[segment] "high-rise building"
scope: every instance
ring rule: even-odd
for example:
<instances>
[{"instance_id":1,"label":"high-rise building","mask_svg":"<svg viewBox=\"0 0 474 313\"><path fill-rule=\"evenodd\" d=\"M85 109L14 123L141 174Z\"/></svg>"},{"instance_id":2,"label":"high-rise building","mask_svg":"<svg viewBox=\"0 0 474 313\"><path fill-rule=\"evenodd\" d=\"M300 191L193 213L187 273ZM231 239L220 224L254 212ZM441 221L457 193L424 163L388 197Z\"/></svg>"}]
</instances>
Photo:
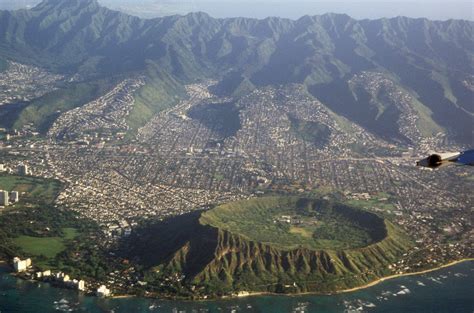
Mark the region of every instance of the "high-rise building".
<instances>
[{"instance_id":1,"label":"high-rise building","mask_svg":"<svg viewBox=\"0 0 474 313\"><path fill-rule=\"evenodd\" d=\"M16 257L13 260L13 262L14 268L16 272L23 272L27 270L31 265L32 264L31 259L21 260L20 258Z\"/></svg>"},{"instance_id":2,"label":"high-rise building","mask_svg":"<svg viewBox=\"0 0 474 313\"><path fill-rule=\"evenodd\" d=\"M79 280L77 285L77 289L80 291L85 291L86 289L85 285L85 281L83 280Z\"/></svg>"},{"instance_id":3,"label":"high-rise building","mask_svg":"<svg viewBox=\"0 0 474 313\"><path fill-rule=\"evenodd\" d=\"M4 206L5 207L9 205L9 193L6 191L0 191L0 206Z\"/></svg>"}]
</instances>

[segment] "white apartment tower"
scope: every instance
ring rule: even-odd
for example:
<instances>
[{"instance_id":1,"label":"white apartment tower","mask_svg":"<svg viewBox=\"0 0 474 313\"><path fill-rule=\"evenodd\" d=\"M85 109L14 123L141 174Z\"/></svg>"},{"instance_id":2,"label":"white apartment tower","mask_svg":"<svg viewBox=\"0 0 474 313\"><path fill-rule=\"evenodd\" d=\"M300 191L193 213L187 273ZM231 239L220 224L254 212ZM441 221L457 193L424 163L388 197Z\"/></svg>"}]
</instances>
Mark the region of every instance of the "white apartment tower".
<instances>
[{"instance_id":1,"label":"white apartment tower","mask_svg":"<svg viewBox=\"0 0 474 313\"><path fill-rule=\"evenodd\" d=\"M9 205L9 193L6 191L2 191L4 190L0 191L0 206L4 206L5 207Z\"/></svg>"}]
</instances>

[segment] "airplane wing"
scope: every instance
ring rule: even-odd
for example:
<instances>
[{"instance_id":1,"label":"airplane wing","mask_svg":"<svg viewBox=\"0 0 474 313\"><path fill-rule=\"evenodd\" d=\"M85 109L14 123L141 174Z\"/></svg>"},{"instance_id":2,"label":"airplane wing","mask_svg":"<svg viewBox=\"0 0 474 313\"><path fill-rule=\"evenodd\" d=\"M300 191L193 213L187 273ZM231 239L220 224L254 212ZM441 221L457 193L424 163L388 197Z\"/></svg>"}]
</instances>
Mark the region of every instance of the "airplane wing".
<instances>
[{"instance_id":1,"label":"airplane wing","mask_svg":"<svg viewBox=\"0 0 474 313\"><path fill-rule=\"evenodd\" d=\"M474 164L474 150L467 150L469 151L450 153L436 153L429 156L428 157L417 162L417 166L425 167L433 169L443 167L450 164L468 165L473 166Z\"/></svg>"},{"instance_id":2,"label":"airplane wing","mask_svg":"<svg viewBox=\"0 0 474 313\"><path fill-rule=\"evenodd\" d=\"M460 164L465 165L474 166L474 150L469 150L467 151L459 153L461 154L457 158L455 162Z\"/></svg>"}]
</instances>

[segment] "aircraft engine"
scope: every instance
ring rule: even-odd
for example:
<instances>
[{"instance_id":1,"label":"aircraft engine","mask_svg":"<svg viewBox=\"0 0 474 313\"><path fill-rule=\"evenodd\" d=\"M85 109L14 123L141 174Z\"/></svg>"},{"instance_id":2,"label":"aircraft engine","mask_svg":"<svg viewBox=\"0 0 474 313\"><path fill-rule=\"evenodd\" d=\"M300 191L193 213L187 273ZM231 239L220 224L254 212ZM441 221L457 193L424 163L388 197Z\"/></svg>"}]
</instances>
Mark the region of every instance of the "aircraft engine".
<instances>
[{"instance_id":1,"label":"aircraft engine","mask_svg":"<svg viewBox=\"0 0 474 313\"><path fill-rule=\"evenodd\" d=\"M428 157L417 162L417 166L427 167L432 169L447 165L452 162L455 162L458 157L460 153L443 153L439 154L433 154Z\"/></svg>"}]
</instances>

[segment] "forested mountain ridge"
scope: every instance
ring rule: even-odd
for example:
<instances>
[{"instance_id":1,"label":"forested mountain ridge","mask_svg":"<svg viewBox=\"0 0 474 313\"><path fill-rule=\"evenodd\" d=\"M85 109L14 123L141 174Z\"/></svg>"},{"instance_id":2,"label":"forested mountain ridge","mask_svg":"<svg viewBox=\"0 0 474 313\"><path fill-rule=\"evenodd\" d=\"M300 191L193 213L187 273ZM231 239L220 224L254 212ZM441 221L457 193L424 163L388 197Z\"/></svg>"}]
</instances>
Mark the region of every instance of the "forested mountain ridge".
<instances>
[{"instance_id":1,"label":"forested mountain ridge","mask_svg":"<svg viewBox=\"0 0 474 313\"><path fill-rule=\"evenodd\" d=\"M53 72L77 74L85 81L94 81L104 77L145 73L148 82L136 95L136 107L130 118L132 127L138 127L160 109L175 102L175 96L184 96L183 84L205 78L224 79L219 92L225 94L251 90L256 87L293 83L305 84L310 92L336 113L354 121L379 136L390 139L399 139L406 136L397 128L404 109L384 99L387 89L403 91L412 96L412 105L419 116L419 123L427 136L444 130L456 141L466 144L472 143L474 43L473 36L474 22L461 20L433 21L400 17L391 19L369 20L355 20L346 15L330 14L319 16L306 16L296 20L269 18L262 20L243 18L215 19L204 13L198 13L145 20L102 7L94 0L47 0L30 10L0 11L0 58L45 67ZM375 94L350 81L362 73L388 80L394 86L380 89Z\"/></svg>"}]
</instances>

